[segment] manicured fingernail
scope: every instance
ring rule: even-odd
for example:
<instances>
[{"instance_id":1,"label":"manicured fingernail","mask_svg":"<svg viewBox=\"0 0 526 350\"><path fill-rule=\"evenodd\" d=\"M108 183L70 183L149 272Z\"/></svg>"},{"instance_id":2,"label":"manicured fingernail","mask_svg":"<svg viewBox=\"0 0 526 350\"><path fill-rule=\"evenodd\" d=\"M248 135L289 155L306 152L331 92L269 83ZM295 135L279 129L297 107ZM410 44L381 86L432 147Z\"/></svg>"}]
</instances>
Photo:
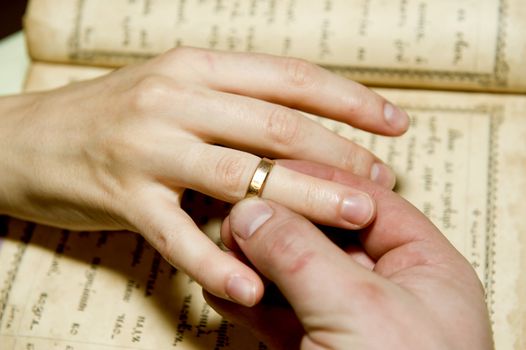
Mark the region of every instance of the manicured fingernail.
<instances>
[{"instance_id":1,"label":"manicured fingernail","mask_svg":"<svg viewBox=\"0 0 526 350\"><path fill-rule=\"evenodd\" d=\"M375 163L371 168L370 179L376 183L384 187L391 189L393 188L396 182L396 176L394 172L391 168L386 165L382 163Z\"/></svg>"},{"instance_id":2,"label":"manicured fingernail","mask_svg":"<svg viewBox=\"0 0 526 350\"><path fill-rule=\"evenodd\" d=\"M247 239L269 219L273 215L273 211L264 200L255 198L239 202L234 209L235 215L231 216L231 228L234 233L241 238Z\"/></svg>"},{"instance_id":3,"label":"manicured fingernail","mask_svg":"<svg viewBox=\"0 0 526 350\"><path fill-rule=\"evenodd\" d=\"M255 302L256 291L256 287L255 283L248 279L237 275L233 275L229 280L226 287L226 291L229 297L233 300L240 304L247 306L253 306Z\"/></svg>"},{"instance_id":4,"label":"manicured fingernail","mask_svg":"<svg viewBox=\"0 0 526 350\"><path fill-rule=\"evenodd\" d=\"M384 106L384 117L386 121L393 129L398 130L406 130L408 126L409 122L409 118L406 112L388 102Z\"/></svg>"},{"instance_id":5,"label":"manicured fingernail","mask_svg":"<svg viewBox=\"0 0 526 350\"><path fill-rule=\"evenodd\" d=\"M343 200L341 211L342 218L351 223L358 226L362 226L368 223L371 219L374 210L373 203L370 197L364 194L354 194L347 197Z\"/></svg>"}]
</instances>

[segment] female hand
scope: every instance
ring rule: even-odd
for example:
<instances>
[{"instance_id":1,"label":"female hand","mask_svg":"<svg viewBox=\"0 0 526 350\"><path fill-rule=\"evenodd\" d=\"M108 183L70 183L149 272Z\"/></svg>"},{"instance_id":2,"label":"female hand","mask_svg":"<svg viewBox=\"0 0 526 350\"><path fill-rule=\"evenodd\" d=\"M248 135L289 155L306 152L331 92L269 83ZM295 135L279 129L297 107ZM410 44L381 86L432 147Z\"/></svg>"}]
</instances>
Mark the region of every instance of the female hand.
<instances>
[{"instance_id":1,"label":"female hand","mask_svg":"<svg viewBox=\"0 0 526 350\"><path fill-rule=\"evenodd\" d=\"M345 172L324 167L289 161L288 166L371 193L377 202L377 216L374 222L360 234L361 245L353 244L343 250L328 239L322 232L303 217L273 202L259 199L249 199L236 204L223 226L222 235L228 245L251 262L261 273L275 283L289 303L269 303L267 297L261 304L248 308L206 295L208 302L224 316L251 329L273 349L437 349L489 350L493 348L490 325L483 288L473 268L424 215L392 191L388 191Z\"/></svg>"},{"instance_id":2,"label":"female hand","mask_svg":"<svg viewBox=\"0 0 526 350\"><path fill-rule=\"evenodd\" d=\"M51 225L84 230L112 230L125 229L141 233L170 263L186 272L213 294L226 298L237 285L246 283L260 295L263 288L256 274L238 261L220 251L198 228L180 206L183 190L190 188L233 204L243 198L260 156L302 159L321 162L348 170L389 187L394 184L394 175L381 161L364 149L318 125L295 110L300 110L343 121L360 128L387 135L399 135L407 129L408 119L405 113L364 87L300 60L260 55L225 53L186 48L173 50L146 63L127 67L102 78L75 84L53 91L5 98L0 101L2 124L0 131L0 213ZM374 215L374 204L368 195L353 188L304 175L276 165L270 176L263 195L319 222L349 228L359 228L369 223Z\"/></svg>"}]
</instances>

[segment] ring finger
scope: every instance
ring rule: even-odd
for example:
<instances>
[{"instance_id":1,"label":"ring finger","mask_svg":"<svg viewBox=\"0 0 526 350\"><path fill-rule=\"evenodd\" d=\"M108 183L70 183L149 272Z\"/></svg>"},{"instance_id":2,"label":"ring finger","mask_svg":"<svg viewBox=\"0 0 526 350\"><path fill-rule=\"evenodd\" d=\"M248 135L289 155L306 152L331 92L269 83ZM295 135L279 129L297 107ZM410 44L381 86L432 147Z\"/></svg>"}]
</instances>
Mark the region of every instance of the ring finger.
<instances>
[{"instance_id":1,"label":"ring finger","mask_svg":"<svg viewBox=\"0 0 526 350\"><path fill-rule=\"evenodd\" d=\"M275 201L311 219L317 223L351 229L356 229L366 226L373 218L375 214L375 206L368 194L340 184L293 171L279 165L275 165L267 178L262 197ZM184 149L174 150L173 148L168 152L177 152L180 156L170 162L160 162L155 165L160 176L170 179L178 186L192 189L222 200L234 203L244 198L249 184L261 158L251 154L222 147L195 142L185 145Z\"/></svg>"}]
</instances>

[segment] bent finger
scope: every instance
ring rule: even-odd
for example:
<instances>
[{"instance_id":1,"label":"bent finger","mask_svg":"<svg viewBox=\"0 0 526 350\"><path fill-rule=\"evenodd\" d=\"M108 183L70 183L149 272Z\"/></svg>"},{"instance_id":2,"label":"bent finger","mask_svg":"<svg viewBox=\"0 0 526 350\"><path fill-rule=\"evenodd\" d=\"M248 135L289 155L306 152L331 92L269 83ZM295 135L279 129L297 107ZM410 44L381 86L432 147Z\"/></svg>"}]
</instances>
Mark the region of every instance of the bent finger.
<instances>
[{"instance_id":1,"label":"bent finger","mask_svg":"<svg viewBox=\"0 0 526 350\"><path fill-rule=\"evenodd\" d=\"M222 251L198 228L190 217L179 207L177 202L169 192L164 189L153 191L140 197L142 211L133 219L135 226L161 255L173 266L180 269L211 293L221 298L228 299L247 306L251 306L258 302L263 293L263 284L259 276L247 266L232 256Z\"/></svg>"}]
</instances>

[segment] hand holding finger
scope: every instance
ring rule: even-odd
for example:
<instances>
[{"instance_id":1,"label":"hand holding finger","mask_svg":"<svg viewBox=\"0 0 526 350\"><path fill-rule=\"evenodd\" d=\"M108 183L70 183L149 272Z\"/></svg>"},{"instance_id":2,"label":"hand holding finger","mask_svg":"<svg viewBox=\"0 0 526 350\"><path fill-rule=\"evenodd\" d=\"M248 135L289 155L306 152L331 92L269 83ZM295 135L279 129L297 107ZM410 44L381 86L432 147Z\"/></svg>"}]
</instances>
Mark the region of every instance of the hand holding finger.
<instances>
[{"instance_id":1,"label":"hand holding finger","mask_svg":"<svg viewBox=\"0 0 526 350\"><path fill-rule=\"evenodd\" d=\"M230 227L237 243L247 257L264 275L277 284L300 318L307 315L335 311L342 307L339 301L343 295L339 288L329 289L324 288L333 281L351 275L355 281L367 281L374 284L375 277L367 270L352 262L345 253L333 244L315 227L302 217L272 202L259 199L249 199L237 204L233 209L229 217ZM327 301L323 303L315 304L310 301L323 294Z\"/></svg>"},{"instance_id":2,"label":"hand holding finger","mask_svg":"<svg viewBox=\"0 0 526 350\"><path fill-rule=\"evenodd\" d=\"M277 284L296 313L306 332L302 340L302 347L317 346L322 349L347 348L359 343L363 348L379 348L383 345L390 344L397 348L423 348L440 349L449 347L490 349L492 344L488 318L483 294L474 271L453 247L442 242L436 234L431 223L423 221L418 230L425 230L416 237L411 228L414 219L418 222L423 215L416 211L406 217L404 223L396 229L403 231L399 235L399 246L392 247L379 258L373 271L361 267L335 246L305 219L274 203L258 199L250 199L239 203L234 207L229 218L231 230L238 245L255 267ZM394 196L385 200L390 203L386 210L397 209L406 202ZM468 336L459 336L458 327L465 319L470 319ZM386 226L371 227L369 235L377 236L376 230L389 230ZM378 266L382 261L394 265L394 270ZM384 332L381 340L377 338L379 328L390 332ZM369 248L381 243L374 241ZM424 237L429 233L429 241Z\"/></svg>"}]
</instances>

